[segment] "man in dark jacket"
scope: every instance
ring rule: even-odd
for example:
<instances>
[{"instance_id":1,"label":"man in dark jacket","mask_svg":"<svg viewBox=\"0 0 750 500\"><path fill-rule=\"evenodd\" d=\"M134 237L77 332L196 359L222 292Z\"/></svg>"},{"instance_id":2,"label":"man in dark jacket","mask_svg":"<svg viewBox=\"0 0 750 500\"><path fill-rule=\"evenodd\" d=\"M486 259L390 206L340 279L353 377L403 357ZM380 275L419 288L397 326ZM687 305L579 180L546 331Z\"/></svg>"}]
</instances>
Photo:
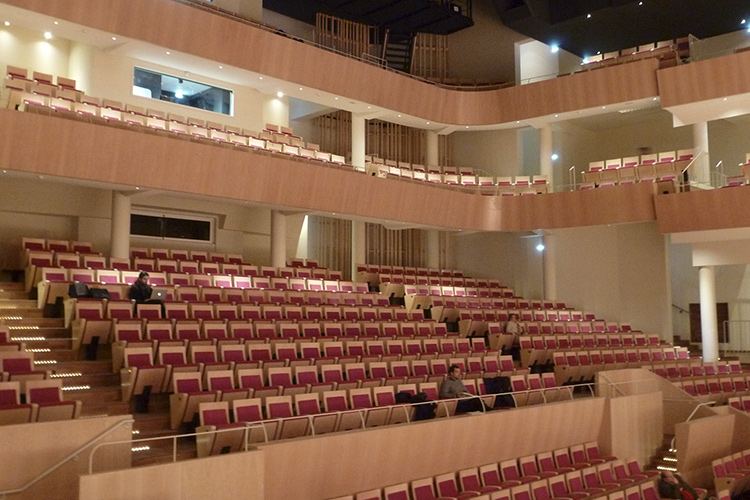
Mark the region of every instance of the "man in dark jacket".
<instances>
[{"instance_id":1,"label":"man in dark jacket","mask_svg":"<svg viewBox=\"0 0 750 500\"><path fill-rule=\"evenodd\" d=\"M662 499L689 500L699 500L699 495L678 475L670 471L662 471L660 480L658 486L659 494Z\"/></svg>"},{"instance_id":2,"label":"man in dark jacket","mask_svg":"<svg viewBox=\"0 0 750 500\"><path fill-rule=\"evenodd\" d=\"M129 299L135 300L137 304L145 303L151 298L152 292L152 288L148 285L149 281L149 275L146 271L141 271L138 278L131 287L129 293Z\"/></svg>"}]
</instances>

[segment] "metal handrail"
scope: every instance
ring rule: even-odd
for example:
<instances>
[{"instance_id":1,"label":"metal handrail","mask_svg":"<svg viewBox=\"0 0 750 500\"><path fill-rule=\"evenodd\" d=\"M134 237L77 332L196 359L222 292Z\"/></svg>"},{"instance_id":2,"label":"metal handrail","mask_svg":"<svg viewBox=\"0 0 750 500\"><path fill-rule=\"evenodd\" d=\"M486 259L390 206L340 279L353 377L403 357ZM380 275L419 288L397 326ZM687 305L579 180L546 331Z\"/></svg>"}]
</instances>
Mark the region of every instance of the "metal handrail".
<instances>
[{"instance_id":1,"label":"metal handrail","mask_svg":"<svg viewBox=\"0 0 750 500\"><path fill-rule=\"evenodd\" d=\"M7 495L21 493L25 491L70 461L78 457L80 453L98 441L102 439L121 427L134 423L134 419L124 419L90 440L65 457L55 464L51 466L26 484L18 488L10 490L0 491L0 498L3 498ZM94 452L100 446L108 443L101 443L92 450L90 456L90 460ZM121 443L128 443L132 441L124 441Z\"/></svg>"},{"instance_id":2,"label":"metal handrail","mask_svg":"<svg viewBox=\"0 0 750 500\"><path fill-rule=\"evenodd\" d=\"M697 404L693 410L684 423L689 422L696 413L698 409L704 406L713 406L715 403L715 401L708 401L710 402L705 402ZM674 450L675 446L676 436L673 437L670 443L670 449Z\"/></svg>"}]
</instances>

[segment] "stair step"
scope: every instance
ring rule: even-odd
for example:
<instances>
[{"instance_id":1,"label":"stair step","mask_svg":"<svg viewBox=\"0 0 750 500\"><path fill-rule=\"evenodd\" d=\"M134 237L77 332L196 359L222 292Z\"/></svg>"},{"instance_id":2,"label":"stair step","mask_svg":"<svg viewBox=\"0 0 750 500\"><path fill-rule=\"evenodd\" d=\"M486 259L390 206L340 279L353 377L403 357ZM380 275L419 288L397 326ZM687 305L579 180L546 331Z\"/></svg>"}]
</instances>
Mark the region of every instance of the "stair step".
<instances>
[{"instance_id":1,"label":"stair step","mask_svg":"<svg viewBox=\"0 0 750 500\"><path fill-rule=\"evenodd\" d=\"M92 387L89 389L77 391L64 391L65 399L76 400L81 400L85 406L89 402L93 403L116 402L121 402L121 391L119 387L108 386L106 387ZM63 384L63 388L77 385L75 382L66 382Z\"/></svg>"},{"instance_id":2,"label":"stair step","mask_svg":"<svg viewBox=\"0 0 750 500\"><path fill-rule=\"evenodd\" d=\"M0 301L7 300L28 300L29 295L26 291L22 289L18 290L10 290L4 289L0 285Z\"/></svg>"},{"instance_id":3,"label":"stair step","mask_svg":"<svg viewBox=\"0 0 750 500\"><path fill-rule=\"evenodd\" d=\"M21 318L19 319L5 319L5 324L10 327L11 331L15 330L20 331L53 328L60 328L64 329L64 320L62 319L38 317L31 317L17 316L14 314L0 314L0 316L3 316L7 318Z\"/></svg>"},{"instance_id":4,"label":"stair step","mask_svg":"<svg viewBox=\"0 0 750 500\"><path fill-rule=\"evenodd\" d=\"M128 403L120 401L118 402L91 402L87 401L82 404L81 415L83 417L103 416L124 415L130 414L130 408Z\"/></svg>"},{"instance_id":5,"label":"stair step","mask_svg":"<svg viewBox=\"0 0 750 500\"><path fill-rule=\"evenodd\" d=\"M8 310L13 309L19 309L39 310L38 305L36 300L30 300L28 296L21 297L15 298L8 298L0 296L0 311ZM1 292L4 293L18 293L16 292Z\"/></svg>"},{"instance_id":6,"label":"stair step","mask_svg":"<svg viewBox=\"0 0 750 500\"><path fill-rule=\"evenodd\" d=\"M0 290L7 291L13 291L24 290L24 283L20 282L12 282L4 281L0 283Z\"/></svg>"}]
</instances>

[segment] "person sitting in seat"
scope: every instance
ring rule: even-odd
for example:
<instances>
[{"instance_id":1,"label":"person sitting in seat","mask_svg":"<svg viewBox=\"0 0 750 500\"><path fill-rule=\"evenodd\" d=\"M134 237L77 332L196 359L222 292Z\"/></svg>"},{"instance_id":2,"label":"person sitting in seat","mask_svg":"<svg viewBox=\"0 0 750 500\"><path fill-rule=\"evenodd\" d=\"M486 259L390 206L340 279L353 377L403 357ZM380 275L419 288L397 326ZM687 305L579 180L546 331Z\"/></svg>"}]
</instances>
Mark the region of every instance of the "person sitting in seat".
<instances>
[{"instance_id":1,"label":"person sitting in seat","mask_svg":"<svg viewBox=\"0 0 750 500\"><path fill-rule=\"evenodd\" d=\"M149 285L149 274L142 270L139 274L138 278L131 287L129 291L129 299L134 300L137 304L141 304L145 303L151 299L152 289Z\"/></svg>"},{"instance_id":2,"label":"person sitting in seat","mask_svg":"<svg viewBox=\"0 0 750 500\"><path fill-rule=\"evenodd\" d=\"M689 500L699 500L700 498L699 494L691 487L678 475L670 471L662 471L658 487L659 494L662 499Z\"/></svg>"},{"instance_id":3,"label":"person sitting in seat","mask_svg":"<svg viewBox=\"0 0 750 500\"><path fill-rule=\"evenodd\" d=\"M461 368L456 365L450 365L448 372L448 377L442 382L439 392L440 399L448 399L467 398L457 402L456 409L456 413L461 413L477 411L482 411L483 407L482 400L473 396L467 389L461 379Z\"/></svg>"},{"instance_id":4,"label":"person sitting in seat","mask_svg":"<svg viewBox=\"0 0 750 500\"><path fill-rule=\"evenodd\" d=\"M505 332L513 335L513 340L510 349L510 353L513 357L514 360L520 360L520 335L524 333L523 329L519 322L519 316L516 312L509 315L508 320L505 325Z\"/></svg>"}]
</instances>

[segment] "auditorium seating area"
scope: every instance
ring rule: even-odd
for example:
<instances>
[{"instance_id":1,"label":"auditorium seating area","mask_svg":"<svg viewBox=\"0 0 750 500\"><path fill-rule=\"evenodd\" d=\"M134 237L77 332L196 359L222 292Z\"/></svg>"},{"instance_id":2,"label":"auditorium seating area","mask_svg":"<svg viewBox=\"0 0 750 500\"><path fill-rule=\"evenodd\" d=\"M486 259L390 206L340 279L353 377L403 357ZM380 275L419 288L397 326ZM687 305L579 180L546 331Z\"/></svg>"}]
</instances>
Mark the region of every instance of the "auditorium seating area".
<instances>
[{"instance_id":1,"label":"auditorium seating area","mask_svg":"<svg viewBox=\"0 0 750 500\"><path fill-rule=\"evenodd\" d=\"M590 162L588 171L582 172L582 182L578 189L585 189L635 183L668 181L673 183L676 188L680 188L683 183L683 170L687 168L693 159L694 152L691 148L686 150L668 151L656 154L650 154L599 161Z\"/></svg>"},{"instance_id":2,"label":"auditorium seating area","mask_svg":"<svg viewBox=\"0 0 750 500\"><path fill-rule=\"evenodd\" d=\"M608 52L603 54L599 53L586 58L582 66L583 70L590 70L602 68L614 65L627 63L648 58L658 58L660 62L660 68L665 68L677 65L681 59L689 56L689 43L688 36L674 40L667 40L646 44L617 51Z\"/></svg>"},{"instance_id":3,"label":"auditorium seating area","mask_svg":"<svg viewBox=\"0 0 750 500\"><path fill-rule=\"evenodd\" d=\"M723 490L732 491L742 491L750 480L750 450L743 450L743 451L722 457L712 461L712 468L715 488L718 493Z\"/></svg>"},{"instance_id":4,"label":"auditorium seating area","mask_svg":"<svg viewBox=\"0 0 750 500\"><path fill-rule=\"evenodd\" d=\"M53 81L53 76L32 71L32 79L28 78L28 69L9 66L7 77L4 82L8 108L51 115L64 118L82 120L92 123L123 127L135 131L161 133L168 137L194 140L202 143L230 147L239 150L281 155L314 164L358 170L346 164L345 157L318 150L319 145L304 141L293 133L292 129L266 123L266 129L260 132L243 129L218 122L203 120L120 102L105 98L90 96L75 88L75 81L60 77Z\"/></svg>"},{"instance_id":5,"label":"auditorium seating area","mask_svg":"<svg viewBox=\"0 0 750 500\"><path fill-rule=\"evenodd\" d=\"M386 178L433 183L440 186L458 189L468 193L477 193L493 196L505 196L539 194L547 193L550 184L546 175L503 177L488 176L483 172L470 167L438 166L428 166L388 160L370 156L366 156L365 170L368 174L382 178Z\"/></svg>"},{"instance_id":6,"label":"auditorium seating area","mask_svg":"<svg viewBox=\"0 0 750 500\"><path fill-rule=\"evenodd\" d=\"M555 498L591 498L613 500L657 500L659 496L656 489L656 472L643 472L636 460L624 461L615 457L603 457L599 454L597 442L592 442L560 449L546 451L537 454L442 474L436 476L413 480L408 483L388 486L330 500L433 500L439 498L498 500L539 500Z\"/></svg>"}]
</instances>

